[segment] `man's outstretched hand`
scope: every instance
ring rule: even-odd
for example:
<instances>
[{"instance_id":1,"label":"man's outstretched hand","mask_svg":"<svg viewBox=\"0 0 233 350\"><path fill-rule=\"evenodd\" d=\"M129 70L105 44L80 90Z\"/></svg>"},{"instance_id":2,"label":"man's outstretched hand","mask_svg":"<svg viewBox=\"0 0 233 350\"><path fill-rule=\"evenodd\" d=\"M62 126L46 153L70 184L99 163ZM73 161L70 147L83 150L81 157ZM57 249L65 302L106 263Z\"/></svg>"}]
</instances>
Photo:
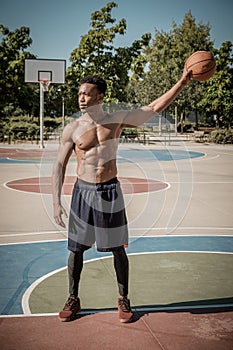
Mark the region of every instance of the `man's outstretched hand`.
<instances>
[{"instance_id":1,"label":"man's outstretched hand","mask_svg":"<svg viewBox=\"0 0 233 350\"><path fill-rule=\"evenodd\" d=\"M189 70L186 69L186 67L185 65L182 76L180 80L183 86L187 85L190 81L192 77L192 70L187 71Z\"/></svg>"}]
</instances>

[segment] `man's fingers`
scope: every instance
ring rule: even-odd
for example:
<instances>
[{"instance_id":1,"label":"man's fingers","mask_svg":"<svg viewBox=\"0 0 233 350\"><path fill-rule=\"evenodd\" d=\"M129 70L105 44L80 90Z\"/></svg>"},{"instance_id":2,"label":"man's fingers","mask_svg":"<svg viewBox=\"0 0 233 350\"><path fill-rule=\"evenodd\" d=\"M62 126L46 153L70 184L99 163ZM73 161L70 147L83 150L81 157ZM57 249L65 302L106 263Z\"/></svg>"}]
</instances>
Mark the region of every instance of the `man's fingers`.
<instances>
[{"instance_id":1,"label":"man's fingers","mask_svg":"<svg viewBox=\"0 0 233 350\"><path fill-rule=\"evenodd\" d=\"M62 219L62 215L64 215L67 219L68 217L66 210L63 207L59 205L58 207L55 207L54 212L55 216L54 214L54 219L57 225L58 225L65 228L65 224Z\"/></svg>"},{"instance_id":2,"label":"man's fingers","mask_svg":"<svg viewBox=\"0 0 233 350\"><path fill-rule=\"evenodd\" d=\"M63 208L62 209L62 214L64 214L67 219L68 217L66 210Z\"/></svg>"},{"instance_id":3,"label":"man's fingers","mask_svg":"<svg viewBox=\"0 0 233 350\"><path fill-rule=\"evenodd\" d=\"M66 227L64 222L61 220L59 225L64 228Z\"/></svg>"},{"instance_id":4,"label":"man's fingers","mask_svg":"<svg viewBox=\"0 0 233 350\"><path fill-rule=\"evenodd\" d=\"M189 69L188 71L185 65L183 72L182 79L184 83L185 84L189 83L192 77L192 70Z\"/></svg>"},{"instance_id":5,"label":"man's fingers","mask_svg":"<svg viewBox=\"0 0 233 350\"><path fill-rule=\"evenodd\" d=\"M63 221L60 217L55 217L55 220L56 224L57 224L62 227L65 227L65 223Z\"/></svg>"}]
</instances>

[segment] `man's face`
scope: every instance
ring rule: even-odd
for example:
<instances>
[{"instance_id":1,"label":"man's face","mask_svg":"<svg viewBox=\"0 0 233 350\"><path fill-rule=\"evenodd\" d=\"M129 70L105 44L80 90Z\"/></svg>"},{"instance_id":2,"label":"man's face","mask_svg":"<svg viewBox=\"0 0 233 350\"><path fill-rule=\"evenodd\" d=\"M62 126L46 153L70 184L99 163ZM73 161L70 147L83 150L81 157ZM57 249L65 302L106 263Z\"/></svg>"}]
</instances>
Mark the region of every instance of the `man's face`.
<instances>
[{"instance_id":1,"label":"man's face","mask_svg":"<svg viewBox=\"0 0 233 350\"><path fill-rule=\"evenodd\" d=\"M102 103L103 95L104 94L100 93L95 85L87 83L85 83L80 86L78 94L78 101L81 112L87 112L89 107L97 105L101 103Z\"/></svg>"}]
</instances>

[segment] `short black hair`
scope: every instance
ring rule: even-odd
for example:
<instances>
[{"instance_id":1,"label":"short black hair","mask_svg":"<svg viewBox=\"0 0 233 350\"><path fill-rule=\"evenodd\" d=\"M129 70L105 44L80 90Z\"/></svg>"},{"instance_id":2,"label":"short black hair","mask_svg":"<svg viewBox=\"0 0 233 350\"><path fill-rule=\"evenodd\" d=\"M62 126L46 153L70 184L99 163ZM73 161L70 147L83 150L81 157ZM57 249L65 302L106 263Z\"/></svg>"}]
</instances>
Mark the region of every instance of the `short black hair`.
<instances>
[{"instance_id":1,"label":"short black hair","mask_svg":"<svg viewBox=\"0 0 233 350\"><path fill-rule=\"evenodd\" d=\"M80 83L82 84L87 83L91 84L96 85L97 88L99 92L105 94L107 88L107 84L105 80L101 77L97 75L89 75L81 79Z\"/></svg>"}]
</instances>

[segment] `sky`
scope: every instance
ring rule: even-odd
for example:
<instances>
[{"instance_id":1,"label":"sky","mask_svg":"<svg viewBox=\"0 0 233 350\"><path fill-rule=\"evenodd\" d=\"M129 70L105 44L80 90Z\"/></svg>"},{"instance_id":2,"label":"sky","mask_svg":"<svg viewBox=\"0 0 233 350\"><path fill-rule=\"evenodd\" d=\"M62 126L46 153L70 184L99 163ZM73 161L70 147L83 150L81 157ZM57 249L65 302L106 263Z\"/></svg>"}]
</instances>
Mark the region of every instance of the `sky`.
<instances>
[{"instance_id":1,"label":"sky","mask_svg":"<svg viewBox=\"0 0 233 350\"><path fill-rule=\"evenodd\" d=\"M33 43L27 50L33 54L38 58L59 59L65 59L69 65L69 58L72 51L78 47L81 37L87 33L90 28L90 23L91 13L100 9L105 6L111 0L0 0L0 23L7 27L12 31L23 26L30 27L30 33ZM115 0L119 7L112 9L112 15L117 21L122 18L126 18L127 28L127 33L123 36L118 36L115 41L115 45L125 47L130 46L133 41L139 39L145 33L150 32L154 38L155 30L169 32L172 28L172 23L181 24L186 13L190 10L197 23L210 24L210 36L216 48L219 48L223 42L228 41L233 42L233 23L232 19L233 11L233 0Z\"/></svg>"}]
</instances>

